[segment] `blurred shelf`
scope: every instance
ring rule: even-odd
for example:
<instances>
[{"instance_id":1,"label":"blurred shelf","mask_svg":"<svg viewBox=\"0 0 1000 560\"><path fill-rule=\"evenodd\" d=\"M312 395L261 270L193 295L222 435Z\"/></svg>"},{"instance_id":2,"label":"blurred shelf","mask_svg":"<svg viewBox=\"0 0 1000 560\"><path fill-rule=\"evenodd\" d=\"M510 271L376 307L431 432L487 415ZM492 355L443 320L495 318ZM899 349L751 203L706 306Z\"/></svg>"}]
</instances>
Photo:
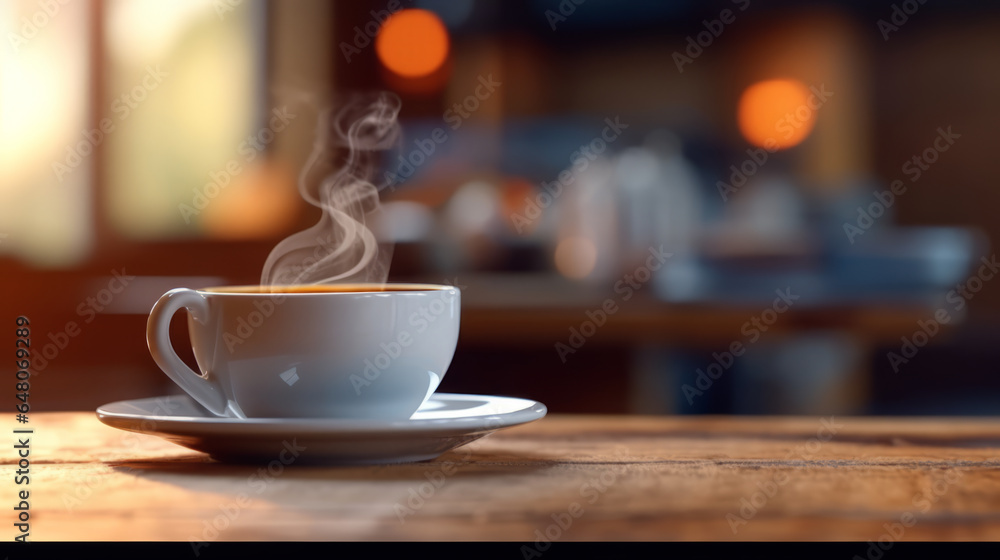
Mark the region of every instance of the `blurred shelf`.
<instances>
[{"instance_id":1,"label":"blurred shelf","mask_svg":"<svg viewBox=\"0 0 1000 560\"><path fill-rule=\"evenodd\" d=\"M664 343L695 346L719 346L747 339L741 330L770 306L770 302L753 304L667 303L656 297L651 285L643 285L625 302L625 295L607 287L601 288L547 274L470 274L453 281L463 290L461 336L462 343L485 344L552 344L569 339L572 327L579 331L583 323L601 318L603 304L609 299L619 308L588 338L607 344ZM932 318L935 307L929 303L894 303L881 305L867 302L794 306L780 314L764 335L771 336L814 330L846 331L870 343L893 341L918 329L917 321ZM427 277L421 281L442 282L442 278Z\"/></svg>"}]
</instances>

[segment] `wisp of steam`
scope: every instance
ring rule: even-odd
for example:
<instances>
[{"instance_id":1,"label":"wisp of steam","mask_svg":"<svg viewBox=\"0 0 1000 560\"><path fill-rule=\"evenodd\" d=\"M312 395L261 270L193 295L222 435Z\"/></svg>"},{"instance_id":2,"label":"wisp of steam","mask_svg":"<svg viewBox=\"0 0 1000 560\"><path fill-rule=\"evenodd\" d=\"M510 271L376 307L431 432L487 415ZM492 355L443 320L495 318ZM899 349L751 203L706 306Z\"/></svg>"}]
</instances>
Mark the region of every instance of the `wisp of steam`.
<instances>
[{"instance_id":1,"label":"wisp of steam","mask_svg":"<svg viewBox=\"0 0 1000 560\"><path fill-rule=\"evenodd\" d=\"M379 187L371 181L378 166L378 152L399 146L401 135L397 119L401 104L398 97L388 92L373 95L355 96L338 108L323 111L318 122L312 151L299 176L299 191L305 200L322 210L322 216L315 226L287 237L274 248L267 259L262 272L261 285L266 286L351 282L384 283L387 279L393 246L379 243L366 222L366 218L379 207Z\"/></svg>"}]
</instances>

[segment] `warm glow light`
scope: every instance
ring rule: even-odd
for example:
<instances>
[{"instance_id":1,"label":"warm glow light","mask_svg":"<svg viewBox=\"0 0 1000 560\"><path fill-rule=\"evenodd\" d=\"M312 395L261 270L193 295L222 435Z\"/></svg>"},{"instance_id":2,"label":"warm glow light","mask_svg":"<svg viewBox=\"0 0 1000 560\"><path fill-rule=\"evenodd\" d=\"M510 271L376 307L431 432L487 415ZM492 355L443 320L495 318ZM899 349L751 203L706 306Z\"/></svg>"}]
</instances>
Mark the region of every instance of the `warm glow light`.
<instances>
[{"instance_id":1,"label":"warm glow light","mask_svg":"<svg viewBox=\"0 0 1000 560\"><path fill-rule=\"evenodd\" d=\"M301 200L295 187L295 174L284 165L262 163L249 168L234 178L232 184L219 191L219 195L202 212L202 224L210 237L227 239L249 239L274 237L292 227Z\"/></svg>"},{"instance_id":2,"label":"warm glow light","mask_svg":"<svg viewBox=\"0 0 1000 560\"><path fill-rule=\"evenodd\" d=\"M159 0L115 0L107 10L107 42L109 52L119 60L131 63L144 64L163 58L199 20L221 20L226 13L233 11L233 7L208 0L173 0L166 2Z\"/></svg>"},{"instance_id":3,"label":"warm glow light","mask_svg":"<svg viewBox=\"0 0 1000 560\"><path fill-rule=\"evenodd\" d=\"M534 199L538 194L533 183L522 177L514 177L509 179L504 183L500 201L502 215L507 216L517 215L522 216L526 213L527 201ZM514 233L529 235L534 232L541 220L535 219L528 219L522 220L513 219L502 221Z\"/></svg>"},{"instance_id":4,"label":"warm glow light","mask_svg":"<svg viewBox=\"0 0 1000 560\"><path fill-rule=\"evenodd\" d=\"M405 9L390 16L381 27L376 38L376 52L383 65L394 73L409 78L415 78L429 75L441 67L447 58L449 49L449 39L447 31L439 17L430 11L417 9Z\"/></svg>"},{"instance_id":5,"label":"warm glow light","mask_svg":"<svg viewBox=\"0 0 1000 560\"><path fill-rule=\"evenodd\" d=\"M244 199L233 184L250 182L255 172L251 167L263 159L261 152L271 151L286 134L270 109L253 96L244 95L259 81L253 2L213 4L212 0L181 0L177 2L117 0L107 2L108 52L102 113L114 120L115 131L105 139L106 166L103 201L110 228L130 238L146 240L201 233L214 237L249 238L252 219L233 217L244 204L250 214L261 211L256 199ZM285 232L266 217L261 226L263 230ZM150 70L163 73L162 83L149 80ZM155 88L144 91L144 80ZM235 173L226 168L234 166L242 171Z\"/></svg>"},{"instance_id":6,"label":"warm glow light","mask_svg":"<svg viewBox=\"0 0 1000 560\"><path fill-rule=\"evenodd\" d=\"M93 241L91 169L97 159L94 153L99 131L95 133L96 121L90 119L93 106L91 83L92 6L86 2L65 2L42 6L33 0L10 0L0 3L0 36L8 43L0 52L0 254L17 256L36 267L68 267L77 265L88 256Z\"/></svg>"},{"instance_id":7,"label":"warm glow light","mask_svg":"<svg viewBox=\"0 0 1000 560\"><path fill-rule=\"evenodd\" d=\"M738 125L743 136L754 145L771 149L784 149L797 145L809 135L815 124L817 103L808 87L800 81L789 79L774 79L755 83L748 87L741 96L738 108Z\"/></svg>"},{"instance_id":8,"label":"warm glow light","mask_svg":"<svg viewBox=\"0 0 1000 560\"><path fill-rule=\"evenodd\" d=\"M47 51L38 48L16 56L0 56L0 74L4 79L0 80L0 130L3 150L0 155L6 174L21 170L34 160L52 156L51 147L53 137L65 135L66 123L78 115L71 113L72 104L61 100L58 92L69 86L77 76L77 72L69 73L59 67L54 50ZM0 188L22 188L26 186L15 181L2 181ZM57 152L59 157L66 154Z\"/></svg>"},{"instance_id":9,"label":"warm glow light","mask_svg":"<svg viewBox=\"0 0 1000 560\"><path fill-rule=\"evenodd\" d=\"M574 279L581 279L586 277L594 270L597 259L597 248L591 240L579 237L568 237L560 241L556 248L554 257L556 269L566 277Z\"/></svg>"},{"instance_id":10,"label":"warm glow light","mask_svg":"<svg viewBox=\"0 0 1000 560\"><path fill-rule=\"evenodd\" d=\"M469 235L485 233L497 212L498 200L497 188L485 181L475 180L461 185L449 201L445 210L445 219L462 235Z\"/></svg>"}]
</instances>

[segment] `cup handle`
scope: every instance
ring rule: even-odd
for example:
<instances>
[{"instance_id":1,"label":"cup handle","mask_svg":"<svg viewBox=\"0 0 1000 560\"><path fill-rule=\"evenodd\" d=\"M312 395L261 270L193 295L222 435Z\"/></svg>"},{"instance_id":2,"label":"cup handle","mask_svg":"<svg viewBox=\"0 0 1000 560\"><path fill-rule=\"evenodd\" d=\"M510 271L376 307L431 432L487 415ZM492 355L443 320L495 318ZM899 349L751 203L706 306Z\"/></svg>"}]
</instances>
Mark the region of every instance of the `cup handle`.
<instances>
[{"instance_id":1,"label":"cup handle","mask_svg":"<svg viewBox=\"0 0 1000 560\"><path fill-rule=\"evenodd\" d=\"M168 376L193 398L218 417L231 417L235 416L227 407L227 398L218 380L213 378L211 371L203 376L194 371L181 360L172 347L169 336L169 324L174 314L182 308L186 308L194 320L203 324L209 315L208 300L194 289L178 288L169 291L159 298L151 310L147 324L147 343L153 359L162 370Z\"/></svg>"}]
</instances>

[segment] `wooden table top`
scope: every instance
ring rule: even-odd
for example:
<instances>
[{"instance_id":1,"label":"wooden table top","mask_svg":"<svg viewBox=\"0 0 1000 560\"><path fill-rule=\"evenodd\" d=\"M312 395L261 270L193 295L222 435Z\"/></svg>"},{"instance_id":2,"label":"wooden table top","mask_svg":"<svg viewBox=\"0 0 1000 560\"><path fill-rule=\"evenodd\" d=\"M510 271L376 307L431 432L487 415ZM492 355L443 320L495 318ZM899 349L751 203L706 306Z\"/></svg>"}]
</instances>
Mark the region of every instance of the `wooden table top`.
<instances>
[{"instance_id":1,"label":"wooden table top","mask_svg":"<svg viewBox=\"0 0 1000 560\"><path fill-rule=\"evenodd\" d=\"M552 415L534 423L501 431L426 463L365 467L288 466L274 476L260 476L260 466L223 464L157 438L115 430L100 423L92 412L31 414L30 484L18 486L8 476L4 494L12 501L19 490L30 490L30 540L192 540L197 548L217 540L516 540L535 542L581 540L853 540L1000 539L1000 419L934 419L593 416ZM17 453L8 449L1 461L10 467L17 463Z\"/></svg>"}]
</instances>

